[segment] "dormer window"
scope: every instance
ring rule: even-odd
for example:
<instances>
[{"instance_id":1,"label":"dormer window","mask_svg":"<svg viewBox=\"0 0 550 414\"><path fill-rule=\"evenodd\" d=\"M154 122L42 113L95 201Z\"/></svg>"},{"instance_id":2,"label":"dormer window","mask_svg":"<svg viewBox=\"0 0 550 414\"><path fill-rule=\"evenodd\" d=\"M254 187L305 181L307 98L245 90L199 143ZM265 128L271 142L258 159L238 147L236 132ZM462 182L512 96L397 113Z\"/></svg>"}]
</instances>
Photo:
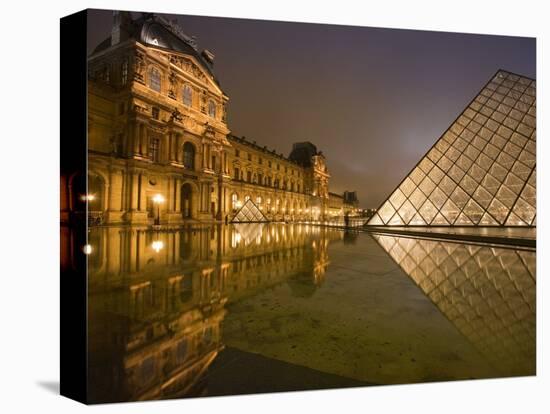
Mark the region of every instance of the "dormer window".
<instances>
[{"instance_id":1,"label":"dormer window","mask_svg":"<svg viewBox=\"0 0 550 414\"><path fill-rule=\"evenodd\" d=\"M157 68L152 68L150 72L149 87L153 90L160 92L161 90L161 77L160 73Z\"/></svg>"},{"instance_id":2,"label":"dormer window","mask_svg":"<svg viewBox=\"0 0 550 414\"><path fill-rule=\"evenodd\" d=\"M215 118L216 116L216 105L214 101L213 100L209 100L208 105L208 114L210 117Z\"/></svg>"},{"instance_id":3,"label":"dormer window","mask_svg":"<svg viewBox=\"0 0 550 414\"><path fill-rule=\"evenodd\" d=\"M183 102L185 106L191 107L192 105L192 96L193 92L191 86L187 85L186 84L183 88Z\"/></svg>"}]
</instances>

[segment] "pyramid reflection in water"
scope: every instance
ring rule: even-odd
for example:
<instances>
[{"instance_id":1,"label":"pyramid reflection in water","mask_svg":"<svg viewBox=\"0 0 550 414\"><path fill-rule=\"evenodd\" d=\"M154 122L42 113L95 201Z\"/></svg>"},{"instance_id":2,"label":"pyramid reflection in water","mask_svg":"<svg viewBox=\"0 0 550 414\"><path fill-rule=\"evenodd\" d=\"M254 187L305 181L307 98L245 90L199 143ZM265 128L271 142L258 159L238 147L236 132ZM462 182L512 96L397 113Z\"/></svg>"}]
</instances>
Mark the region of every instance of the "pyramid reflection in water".
<instances>
[{"instance_id":1,"label":"pyramid reflection in water","mask_svg":"<svg viewBox=\"0 0 550 414\"><path fill-rule=\"evenodd\" d=\"M368 223L369 225L422 226L470 226L474 225L487 226L503 225L510 226L536 226L536 81L500 70L489 82L377 211Z\"/></svg>"},{"instance_id":2,"label":"pyramid reflection in water","mask_svg":"<svg viewBox=\"0 0 550 414\"><path fill-rule=\"evenodd\" d=\"M503 376L535 375L536 359L536 252L446 242L380 235L373 235L380 245L423 291L441 311L493 366L501 371Z\"/></svg>"}]
</instances>

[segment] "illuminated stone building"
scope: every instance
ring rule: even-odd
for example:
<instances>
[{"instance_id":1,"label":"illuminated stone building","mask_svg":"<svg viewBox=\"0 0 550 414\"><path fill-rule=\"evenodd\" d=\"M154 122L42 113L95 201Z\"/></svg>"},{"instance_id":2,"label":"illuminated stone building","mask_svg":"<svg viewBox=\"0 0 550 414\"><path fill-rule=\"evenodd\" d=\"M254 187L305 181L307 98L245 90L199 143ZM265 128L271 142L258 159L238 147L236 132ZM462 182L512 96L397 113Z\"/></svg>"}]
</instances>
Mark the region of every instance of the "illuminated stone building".
<instances>
[{"instance_id":1,"label":"illuminated stone building","mask_svg":"<svg viewBox=\"0 0 550 414\"><path fill-rule=\"evenodd\" d=\"M215 55L207 50L199 51L195 39L183 33L177 25L153 14L144 14L133 21L129 12L114 12L111 36L96 47L89 57L88 106L88 149L89 157L88 188L76 188L74 177L62 177L62 218L68 217L88 204L88 213L100 223L147 224L158 218L160 223L179 224L188 221L228 221L246 199L252 199L271 221L323 220L327 212L329 175L323 154L310 142L295 144L289 158L243 137L232 136L227 123L226 110L229 98L222 89L213 71Z\"/></svg>"}]
</instances>

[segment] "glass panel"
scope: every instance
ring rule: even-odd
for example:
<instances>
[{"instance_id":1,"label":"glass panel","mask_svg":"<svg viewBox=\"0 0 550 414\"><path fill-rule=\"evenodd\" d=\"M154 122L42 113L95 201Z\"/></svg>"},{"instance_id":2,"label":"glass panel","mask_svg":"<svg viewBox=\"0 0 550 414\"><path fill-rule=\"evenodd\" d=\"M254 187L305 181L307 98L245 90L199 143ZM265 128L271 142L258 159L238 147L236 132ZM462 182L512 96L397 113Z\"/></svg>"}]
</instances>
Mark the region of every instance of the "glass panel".
<instances>
[{"instance_id":1,"label":"glass panel","mask_svg":"<svg viewBox=\"0 0 550 414\"><path fill-rule=\"evenodd\" d=\"M419 164L419 166L424 173L429 174L429 172L432 168L434 165L435 164L428 159L425 156Z\"/></svg>"},{"instance_id":2,"label":"glass panel","mask_svg":"<svg viewBox=\"0 0 550 414\"><path fill-rule=\"evenodd\" d=\"M441 180L445 174L436 166L430 172L429 176L432 180L434 183L438 184Z\"/></svg>"},{"instance_id":3,"label":"glass panel","mask_svg":"<svg viewBox=\"0 0 550 414\"><path fill-rule=\"evenodd\" d=\"M449 223L441 213L438 213L433 220L431 224L434 225L448 225Z\"/></svg>"},{"instance_id":4,"label":"glass panel","mask_svg":"<svg viewBox=\"0 0 550 414\"><path fill-rule=\"evenodd\" d=\"M415 185L409 177L407 177L403 182L400 187L400 189L403 193L404 195L408 197L416 187Z\"/></svg>"},{"instance_id":5,"label":"glass panel","mask_svg":"<svg viewBox=\"0 0 550 414\"><path fill-rule=\"evenodd\" d=\"M422 217L417 213L415 215L409 223L409 225L426 225L426 223Z\"/></svg>"},{"instance_id":6,"label":"glass panel","mask_svg":"<svg viewBox=\"0 0 550 414\"><path fill-rule=\"evenodd\" d=\"M497 225L499 224L490 214L486 212L483 216L479 223L479 225Z\"/></svg>"},{"instance_id":7,"label":"glass panel","mask_svg":"<svg viewBox=\"0 0 550 414\"><path fill-rule=\"evenodd\" d=\"M489 213L500 223L498 224L503 224L504 221L510 209L503 204L496 198L494 198L491 204L488 209Z\"/></svg>"},{"instance_id":8,"label":"glass panel","mask_svg":"<svg viewBox=\"0 0 550 414\"><path fill-rule=\"evenodd\" d=\"M508 171L497 163L494 163L491 168L490 171L491 175L494 177L498 180L502 182L506 176L506 175Z\"/></svg>"},{"instance_id":9,"label":"glass panel","mask_svg":"<svg viewBox=\"0 0 550 414\"><path fill-rule=\"evenodd\" d=\"M521 194L521 197L531 205L536 208L536 191L534 187L529 184L526 184Z\"/></svg>"},{"instance_id":10,"label":"glass panel","mask_svg":"<svg viewBox=\"0 0 550 414\"><path fill-rule=\"evenodd\" d=\"M422 180L425 176L425 175L420 168L416 167L410 175L410 177L413 181L414 183L418 185Z\"/></svg>"},{"instance_id":11,"label":"glass panel","mask_svg":"<svg viewBox=\"0 0 550 414\"><path fill-rule=\"evenodd\" d=\"M401 207L399 211L400 216L402 217L405 223L406 224L407 224L416 212L416 211L413 205L407 200Z\"/></svg>"},{"instance_id":12,"label":"glass panel","mask_svg":"<svg viewBox=\"0 0 550 414\"><path fill-rule=\"evenodd\" d=\"M389 200L395 209L398 209L402 204L405 200L406 198L403 194L398 188L392 195Z\"/></svg>"},{"instance_id":13,"label":"glass panel","mask_svg":"<svg viewBox=\"0 0 550 414\"><path fill-rule=\"evenodd\" d=\"M396 213L390 220L388 223L388 225L403 225L405 224L400 216Z\"/></svg>"},{"instance_id":14,"label":"glass panel","mask_svg":"<svg viewBox=\"0 0 550 414\"><path fill-rule=\"evenodd\" d=\"M507 220L506 221L505 225L509 226L513 226L526 225L526 223L512 212L511 212Z\"/></svg>"},{"instance_id":15,"label":"glass panel","mask_svg":"<svg viewBox=\"0 0 550 414\"><path fill-rule=\"evenodd\" d=\"M512 172L522 179L525 180L528 178L530 173L531 173L531 169L524 164L519 161L516 161L513 166L512 168Z\"/></svg>"},{"instance_id":16,"label":"glass panel","mask_svg":"<svg viewBox=\"0 0 550 414\"><path fill-rule=\"evenodd\" d=\"M426 197L418 188L410 195L409 200L414 206L417 210L419 209L426 199Z\"/></svg>"},{"instance_id":17,"label":"glass panel","mask_svg":"<svg viewBox=\"0 0 550 414\"><path fill-rule=\"evenodd\" d=\"M431 180L428 175L422 182L419 187L428 198L435 187L436 186L432 180Z\"/></svg>"},{"instance_id":18,"label":"glass panel","mask_svg":"<svg viewBox=\"0 0 550 414\"><path fill-rule=\"evenodd\" d=\"M461 209L465 206L469 198L468 194L459 187L457 187L451 195L450 197L453 202Z\"/></svg>"},{"instance_id":19,"label":"glass panel","mask_svg":"<svg viewBox=\"0 0 550 414\"><path fill-rule=\"evenodd\" d=\"M437 213L437 209L436 208L430 201L431 200L427 200L422 206L419 211L422 216L428 225L429 225Z\"/></svg>"},{"instance_id":20,"label":"glass panel","mask_svg":"<svg viewBox=\"0 0 550 414\"><path fill-rule=\"evenodd\" d=\"M478 183L467 174L466 174L460 183L460 185L467 193L471 195L474 192L478 185Z\"/></svg>"},{"instance_id":21,"label":"glass panel","mask_svg":"<svg viewBox=\"0 0 550 414\"><path fill-rule=\"evenodd\" d=\"M491 194L481 186L479 186L476 190L473 197L479 204L485 208L487 208L489 205L493 197L493 195Z\"/></svg>"},{"instance_id":22,"label":"glass panel","mask_svg":"<svg viewBox=\"0 0 550 414\"><path fill-rule=\"evenodd\" d=\"M375 214L369 221L368 223L372 225L382 225L384 224L380 218L378 214Z\"/></svg>"},{"instance_id":23,"label":"glass panel","mask_svg":"<svg viewBox=\"0 0 550 414\"><path fill-rule=\"evenodd\" d=\"M482 186L489 192L494 195L497 191L501 183L489 174L486 174L486 175L482 183Z\"/></svg>"},{"instance_id":24,"label":"glass panel","mask_svg":"<svg viewBox=\"0 0 550 414\"><path fill-rule=\"evenodd\" d=\"M431 195L430 194L430 199L435 206L439 209L441 208L448 197L440 188L435 188Z\"/></svg>"},{"instance_id":25,"label":"glass panel","mask_svg":"<svg viewBox=\"0 0 550 414\"><path fill-rule=\"evenodd\" d=\"M450 195L454 190L455 189L457 184L451 179L447 176L445 176L440 183L438 187L446 194L450 196Z\"/></svg>"},{"instance_id":26,"label":"glass panel","mask_svg":"<svg viewBox=\"0 0 550 414\"><path fill-rule=\"evenodd\" d=\"M473 224L469 218L463 213L461 213L455 222L454 225L471 225Z\"/></svg>"},{"instance_id":27,"label":"glass panel","mask_svg":"<svg viewBox=\"0 0 550 414\"><path fill-rule=\"evenodd\" d=\"M388 201L379 209L378 213L384 223L387 223L391 217L392 217L395 212L395 210Z\"/></svg>"},{"instance_id":28,"label":"glass panel","mask_svg":"<svg viewBox=\"0 0 550 414\"><path fill-rule=\"evenodd\" d=\"M450 224L453 224L460 212L458 207L449 199L445 204L441 210L441 212Z\"/></svg>"},{"instance_id":29,"label":"glass panel","mask_svg":"<svg viewBox=\"0 0 550 414\"><path fill-rule=\"evenodd\" d=\"M536 212L535 208L521 198L519 198L514 206L512 211L515 213L523 220L527 223L531 222L535 216Z\"/></svg>"},{"instance_id":30,"label":"glass panel","mask_svg":"<svg viewBox=\"0 0 550 414\"><path fill-rule=\"evenodd\" d=\"M449 171L448 174L455 182L459 183L465 174L465 171L464 171L455 164L455 165L452 166Z\"/></svg>"},{"instance_id":31,"label":"glass panel","mask_svg":"<svg viewBox=\"0 0 550 414\"><path fill-rule=\"evenodd\" d=\"M510 172L507 176L505 181L504 184L516 194L518 194L523 186L524 182L518 177L512 173Z\"/></svg>"},{"instance_id":32,"label":"glass panel","mask_svg":"<svg viewBox=\"0 0 550 414\"><path fill-rule=\"evenodd\" d=\"M484 211L482 207L474 201L475 200L470 199L467 204L463 211L469 218L474 224L478 224L478 223L481 219L484 213Z\"/></svg>"}]
</instances>

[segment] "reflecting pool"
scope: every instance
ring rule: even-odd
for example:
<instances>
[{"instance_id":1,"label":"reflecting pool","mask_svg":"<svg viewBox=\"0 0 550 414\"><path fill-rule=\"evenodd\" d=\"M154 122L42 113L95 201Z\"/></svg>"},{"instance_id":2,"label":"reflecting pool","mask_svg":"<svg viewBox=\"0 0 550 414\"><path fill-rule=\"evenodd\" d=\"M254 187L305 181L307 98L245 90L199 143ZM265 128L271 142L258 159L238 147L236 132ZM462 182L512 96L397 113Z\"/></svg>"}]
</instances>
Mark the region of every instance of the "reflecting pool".
<instances>
[{"instance_id":1,"label":"reflecting pool","mask_svg":"<svg viewBox=\"0 0 550 414\"><path fill-rule=\"evenodd\" d=\"M159 232L128 227L93 228L89 235L88 263L89 267L89 391L93 402L100 402L251 393L529 375L535 374L535 251L367 233L303 225L265 224L241 224L186 228Z\"/></svg>"}]
</instances>

